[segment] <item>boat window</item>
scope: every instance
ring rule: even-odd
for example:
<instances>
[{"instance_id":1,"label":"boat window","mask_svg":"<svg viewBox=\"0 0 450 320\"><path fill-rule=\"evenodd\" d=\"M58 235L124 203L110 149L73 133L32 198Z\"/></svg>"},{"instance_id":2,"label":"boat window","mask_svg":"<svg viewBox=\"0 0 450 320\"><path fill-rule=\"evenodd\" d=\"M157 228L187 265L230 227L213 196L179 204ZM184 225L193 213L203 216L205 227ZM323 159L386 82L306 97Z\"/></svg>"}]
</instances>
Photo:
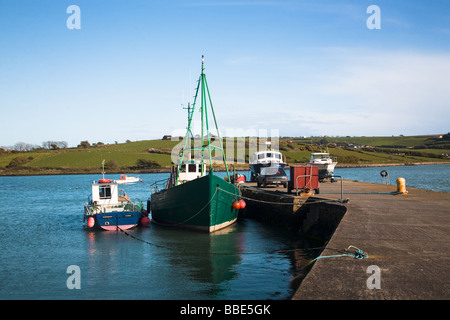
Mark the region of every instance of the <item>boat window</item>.
<instances>
[{"instance_id":1,"label":"boat window","mask_svg":"<svg viewBox=\"0 0 450 320\"><path fill-rule=\"evenodd\" d=\"M270 158L272 157L272 153L267 153L267 157Z\"/></svg>"},{"instance_id":2,"label":"boat window","mask_svg":"<svg viewBox=\"0 0 450 320\"><path fill-rule=\"evenodd\" d=\"M275 158L280 159L281 159L281 154L275 154Z\"/></svg>"},{"instance_id":3,"label":"boat window","mask_svg":"<svg viewBox=\"0 0 450 320\"><path fill-rule=\"evenodd\" d=\"M188 171L189 172L197 172L197 167L196 169L197 165L195 164L189 164Z\"/></svg>"},{"instance_id":4,"label":"boat window","mask_svg":"<svg viewBox=\"0 0 450 320\"><path fill-rule=\"evenodd\" d=\"M99 187L100 199L111 199L111 188L108 184L108 186L103 186Z\"/></svg>"},{"instance_id":5,"label":"boat window","mask_svg":"<svg viewBox=\"0 0 450 320\"><path fill-rule=\"evenodd\" d=\"M263 159L265 156L265 154L258 154L258 159Z\"/></svg>"}]
</instances>

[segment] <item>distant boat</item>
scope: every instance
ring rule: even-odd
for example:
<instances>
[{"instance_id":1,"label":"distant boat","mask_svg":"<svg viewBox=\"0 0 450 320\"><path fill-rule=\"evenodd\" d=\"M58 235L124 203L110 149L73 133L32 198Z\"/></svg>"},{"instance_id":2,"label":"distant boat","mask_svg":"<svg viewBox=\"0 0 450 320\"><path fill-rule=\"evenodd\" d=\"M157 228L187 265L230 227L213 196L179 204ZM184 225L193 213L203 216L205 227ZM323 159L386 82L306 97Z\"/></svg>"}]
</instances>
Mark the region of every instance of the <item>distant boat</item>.
<instances>
[{"instance_id":1,"label":"distant boat","mask_svg":"<svg viewBox=\"0 0 450 320\"><path fill-rule=\"evenodd\" d=\"M158 189L156 184L151 196L150 204L152 221L162 224L178 227L183 227L211 233L224 228L232 224L237 220L239 209L244 201L240 197L240 191L231 181L224 154L222 142L220 138L216 120L204 72L204 59L202 55L202 67L192 107L188 107L188 127L184 140L184 145L177 165L173 166L170 176L162 190ZM202 133L201 138L201 145L191 147L192 127L192 118L199 96L201 97L200 108ZM213 162L212 151L216 154L221 153L226 169L227 181L217 176L212 167ZM208 114L209 119L213 118L218 137L219 146L211 144L212 136L209 131ZM206 97L209 97L209 109ZM197 155L198 159L191 157ZM205 167L209 164L209 170ZM206 131L206 136L202 134Z\"/></svg>"},{"instance_id":2,"label":"distant boat","mask_svg":"<svg viewBox=\"0 0 450 320\"><path fill-rule=\"evenodd\" d=\"M124 174L120 175L120 180L114 180L115 183L120 184L127 184L132 183L143 182L141 181L143 180L138 177L131 177Z\"/></svg>"},{"instance_id":3,"label":"distant boat","mask_svg":"<svg viewBox=\"0 0 450 320\"><path fill-rule=\"evenodd\" d=\"M88 198L84 206L83 225L89 229L119 230L120 229L124 230L136 227L141 221L144 225L148 223L148 213L144 210L143 203L138 200L132 202L127 194L118 188L118 183L105 178L103 173L103 178L97 182L93 182L91 187L92 193ZM101 163L104 165L104 161Z\"/></svg>"},{"instance_id":4,"label":"distant boat","mask_svg":"<svg viewBox=\"0 0 450 320\"><path fill-rule=\"evenodd\" d=\"M270 167L277 167L283 169L287 165L283 160L283 156L281 152L277 151L257 151L250 157L249 166L251 172L251 176L250 181L256 181L256 179L261 173L261 168Z\"/></svg>"},{"instance_id":5,"label":"distant boat","mask_svg":"<svg viewBox=\"0 0 450 320\"><path fill-rule=\"evenodd\" d=\"M321 152L322 153L311 153L310 164L310 165L318 167L319 180L322 180L327 178L334 179L334 169L337 163L336 158L331 157L329 153L325 153Z\"/></svg>"}]
</instances>

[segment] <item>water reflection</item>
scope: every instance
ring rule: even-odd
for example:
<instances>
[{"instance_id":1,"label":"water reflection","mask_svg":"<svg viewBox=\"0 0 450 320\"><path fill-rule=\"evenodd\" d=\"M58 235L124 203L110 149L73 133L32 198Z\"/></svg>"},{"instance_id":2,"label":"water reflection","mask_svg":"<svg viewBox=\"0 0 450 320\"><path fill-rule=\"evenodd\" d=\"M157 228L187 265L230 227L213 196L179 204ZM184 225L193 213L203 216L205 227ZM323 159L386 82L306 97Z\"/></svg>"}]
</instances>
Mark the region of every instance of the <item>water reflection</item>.
<instances>
[{"instance_id":1,"label":"water reflection","mask_svg":"<svg viewBox=\"0 0 450 320\"><path fill-rule=\"evenodd\" d=\"M0 177L0 188L7 205L0 209L0 214L4 223L0 230L1 256L0 298L17 299L246 299L290 298L289 282L296 270L295 256L286 250L301 248L301 243L284 231L251 220L241 221L212 235L151 224L148 228L128 229L129 235L117 231L86 230L82 228L83 204L90 191L89 185L95 177L91 175L74 176ZM149 185L153 179L161 179L161 174L153 175L142 175L144 183L132 186L126 191L134 198L146 199L149 194ZM81 290L70 290L66 287L67 269L71 265L78 265L81 271Z\"/></svg>"}]
</instances>

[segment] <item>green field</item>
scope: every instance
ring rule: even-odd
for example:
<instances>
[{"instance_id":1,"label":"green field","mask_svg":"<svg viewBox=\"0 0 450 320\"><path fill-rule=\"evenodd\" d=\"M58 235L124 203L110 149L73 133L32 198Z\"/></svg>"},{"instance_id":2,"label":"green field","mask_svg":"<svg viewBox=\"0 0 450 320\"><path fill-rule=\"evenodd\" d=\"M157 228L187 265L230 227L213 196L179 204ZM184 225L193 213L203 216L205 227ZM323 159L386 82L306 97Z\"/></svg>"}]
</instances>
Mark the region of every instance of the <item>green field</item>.
<instances>
[{"instance_id":1,"label":"green field","mask_svg":"<svg viewBox=\"0 0 450 320\"><path fill-rule=\"evenodd\" d=\"M171 163L171 150L180 142L167 140L149 140L83 148L68 148L57 150L40 149L28 152L9 151L3 150L0 154L0 175L7 175L74 173L94 173L101 172L102 161L105 160L107 172L152 172L170 169ZM309 161L311 152L327 151L333 156L337 157L338 165L409 164L427 162L450 162L450 142L448 133L442 137L430 136L361 137L314 137L310 138L284 137L279 139L279 148L285 157L288 164L303 164ZM248 142L245 150L246 160L248 164ZM247 169L248 165L239 164L238 168Z\"/></svg>"}]
</instances>

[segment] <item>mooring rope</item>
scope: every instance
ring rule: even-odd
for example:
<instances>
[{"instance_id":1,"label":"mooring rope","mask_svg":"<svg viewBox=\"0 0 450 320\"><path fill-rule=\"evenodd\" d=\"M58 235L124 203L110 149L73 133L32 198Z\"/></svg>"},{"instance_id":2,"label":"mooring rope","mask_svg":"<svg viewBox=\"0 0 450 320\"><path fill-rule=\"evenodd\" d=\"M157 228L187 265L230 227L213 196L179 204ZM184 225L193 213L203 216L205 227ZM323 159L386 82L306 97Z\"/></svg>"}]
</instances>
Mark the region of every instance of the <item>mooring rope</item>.
<instances>
[{"instance_id":1,"label":"mooring rope","mask_svg":"<svg viewBox=\"0 0 450 320\"><path fill-rule=\"evenodd\" d=\"M240 195L240 198L250 201L261 203L279 205L306 205L320 203L336 203L348 202L348 199L344 200L336 199L338 200L326 199L317 200L307 203L306 201L302 203L302 202L297 203L293 202L292 203L286 202L278 202L262 200L255 199L248 197ZM294 200L297 198L295 198L291 196L283 196ZM230 194L232 194L232 193L225 190L219 188L220 190Z\"/></svg>"},{"instance_id":2,"label":"mooring rope","mask_svg":"<svg viewBox=\"0 0 450 320\"><path fill-rule=\"evenodd\" d=\"M303 248L287 249L275 250L271 251L243 252L218 252L196 251L191 251L183 249L166 246L153 243L135 236L124 230L119 227L117 227L120 232L136 240L157 248L164 249L186 253L202 254L219 255L247 255L270 254L285 254L298 251L325 250L341 251L343 249L331 248L325 246L321 247ZM368 254L357 248L351 245L342 251L347 252L352 247L356 249L354 253L348 253L337 255L325 256L321 256L317 257L309 262L309 264L319 259L325 258L340 257L346 257L344 256L353 257L359 259L368 258Z\"/></svg>"},{"instance_id":3,"label":"mooring rope","mask_svg":"<svg viewBox=\"0 0 450 320\"><path fill-rule=\"evenodd\" d=\"M310 263L314 262L319 259L327 258L346 257L353 257L356 259L361 259L368 258L368 254L360 249L354 246L350 245L347 249L344 249L344 252L349 252L350 248L354 248L355 251L351 253L344 253L339 255L319 256L312 260Z\"/></svg>"}]
</instances>

